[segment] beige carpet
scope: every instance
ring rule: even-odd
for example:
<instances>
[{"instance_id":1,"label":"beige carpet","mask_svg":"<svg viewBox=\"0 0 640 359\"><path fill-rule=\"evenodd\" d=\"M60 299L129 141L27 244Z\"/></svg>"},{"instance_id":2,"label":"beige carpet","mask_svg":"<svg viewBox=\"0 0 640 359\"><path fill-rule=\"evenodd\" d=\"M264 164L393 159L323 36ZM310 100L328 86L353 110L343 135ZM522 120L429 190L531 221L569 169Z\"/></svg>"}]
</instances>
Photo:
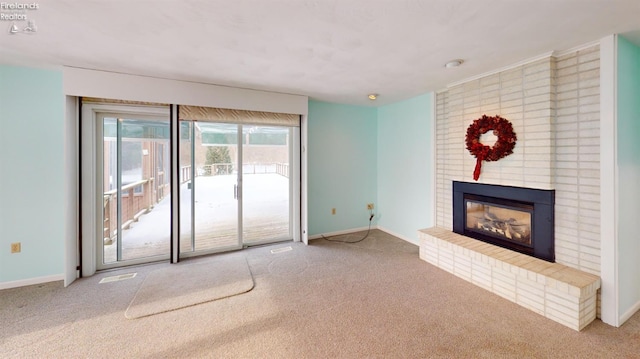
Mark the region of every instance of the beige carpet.
<instances>
[{"instance_id":1,"label":"beige carpet","mask_svg":"<svg viewBox=\"0 0 640 359\"><path fill-rule=\"evenodd\" d=\"M0 359L45 358L106 358L216 358L317 359L382 358L472 358L489 359L512 358L640 358L640 311L618 329L596 320L581 332L577 332L469 283L419 259L417 247L378 230L372 230L368 238L354 245L315 239L309 246L289 242L196 258L189 258L179 265L160 263L98 273L92 277L79 279L66 289L58 282L11 289L0 290ZM179 270L178 266L232 261L239 258L247 260L256 286L246 293L130 321L123 315L132 299L147 277L159 269ZM100 284L101 278L137 273L136 278ZM348 241L363 238L365 231L336 237Z\"/></svg>"},{"instance_id":2,"label":"beige carpet","mask_svg":"<svg viewBox=\"0 0 640 359\"><path fill-rule=\"evenodd\" d=\"M238 257L223 260L221 259L204 263L188 264L180 264L167 268L160 269L152 272L147 276L131 302L125 313L125 317L130 319L139 318L175 310L248 292L254 287L253 279L245 258Z\"/></svg>"}]
</instances>

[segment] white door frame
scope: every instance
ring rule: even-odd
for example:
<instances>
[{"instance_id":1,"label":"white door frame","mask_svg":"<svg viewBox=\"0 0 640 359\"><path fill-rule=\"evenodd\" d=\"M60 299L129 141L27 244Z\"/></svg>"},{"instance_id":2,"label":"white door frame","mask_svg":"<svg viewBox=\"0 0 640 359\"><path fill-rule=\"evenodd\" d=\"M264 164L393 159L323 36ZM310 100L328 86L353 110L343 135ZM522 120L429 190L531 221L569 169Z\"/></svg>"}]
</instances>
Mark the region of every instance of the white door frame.
<instances>
[{"instance_id":1,"label":"white door frame","mask_svg":"<svg viewBox=\"0 0 640 359\"><path fill-rule=\"evenodd\" d=\"M65 101L65 152L65 188L67 201L64 205L66 219L65 228L64 287L70 285L74 280L78 278L79 244L79 216L78 209L79 205L78 190L79 169L78 164L78 145L79 141L78 124L79 113L78 104L78 98L73 96L66 96Z\"/></svg>"},{"instance_id":2,"label":"white door frame","mask_svg":"<svg viewBox=\"0 0 640 359\"><path fill-rule=\"evenodd\" d=\"M97 242L102 240L102 225L97 225L103 220L101 211L102 205L102 170L98 159L102 157L101 135L102 131L97 125L99 113L107 113L118 115L152 117L164 116L169 120L169 111L168 107L135 106L112 104L83 104L81 110L82 114L81 133L82 139L81 178L82 188L81 192L82 212L80 219L82 224L82 250L80 254L82 259L82 276L92 276L99 266L98 261ZM147 263L147 259L127 261L127 264Z\"/></svg>"},{"instance_id":3,"label":"white door frame","mask_svg":"<svg viewBox=\"0 0 640 359\"><path fill-rule=\"evenodd\" d=\"M300 174L299 175L300 181L298 181L300 186L300 206L296 207L297 212L296 214L300 221L300 228L299 232L301 241L307 245L308 245L308 158L307 154L308 138L308 115L301 115L300 118L299 154L300 158L299 165Z\"/></svg>"},{"instance_id":4,"label":"white door frame","mask_svg":"<svg viewBox=\"0 0 640 359\"><path fill-rule=\"evenodd\" d=\"M165 116L170 119L170 126L172 126L171 150L173 161L178 161L178 149L175 141L179 138L179 124L176 105L171 105L171 110L167 107L138 106L115 104L82 104L81 109L81 120L79 136L82 138L80 151L82 155L79 165L80 180L82 184L80 198L82 210L78 220L82 223L81 236L81 276L90 276L96 273L97 267L97 249L98 231L102 226L96 226L102 219L102 215L99 209L101 205L101 193L98 189L98 170L103 171L98 167L97 159L101 151L96 145L99 139L96 126L98 113L112 113L125 114L133 116ZM307 181L308 176L307 151L307 115L301 115L300 127L294 127L292 166L291 170L293 198L292 225L293 241L301 241L308 245L308 206ZM172 231L174 238L179 238L179 217L176 209L179 199L175 194L174 189L179 191L175 184L179 179L172 175L172 199L174 211L172 222ZM172 244L171 262L175 263L179 261L179 241L174 240ZM172 162L172 172L177 166Z\"/></svg>"}]
</instances>

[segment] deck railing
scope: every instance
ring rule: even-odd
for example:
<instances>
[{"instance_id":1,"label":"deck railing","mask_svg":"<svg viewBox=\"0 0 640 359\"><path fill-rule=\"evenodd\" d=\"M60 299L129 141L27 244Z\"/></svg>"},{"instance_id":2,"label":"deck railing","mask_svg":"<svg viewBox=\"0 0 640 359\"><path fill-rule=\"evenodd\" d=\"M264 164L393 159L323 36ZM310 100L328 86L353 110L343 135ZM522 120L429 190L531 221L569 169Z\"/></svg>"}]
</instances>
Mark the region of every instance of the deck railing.
<instances>
[{"instance_id":1,"label":"deck railing","mask_svg":"<svg viewBox=\"0 0 640 359\"><path fill-rule=\"evenodd\" d=\"M288 178L289 176L289 163L252 163L248 164L243 164L243 174L268 174L273 173L281 175Z\"/></svg>"},{"instance_id":2,"label":"deck railing","mask_svg":"<svg viewBox=\"0 0 640 359\"><path fill-rule=\"evenodd\" d=\"M181 168L181 172L180 183L182 184L191 180L191 166L182 166Z\"/></svg>"},{"instance_id":3,"label":"deck railing","mask_svg":"<svg viewBox=\"0 0 640 359\"><path fill-rule=\"evenodd\" d=\"M154 206L168 194L170 186L164 183L164 172L158 172L158 179L151 178L130 183L121 187L122 197L121 207L122 217L122 230L126 229L143 215L152 210ZM113 240L117 234L117 189L105 191L103 196L104 242ZM290 174L290 168L288 163L252 163L243 165L243 174L267 174L274 173L288 178ZM234 165L230 163L216 163L202 166L194 175L199 176L211 176L233 174ZM180 171L180 184L191 181L191 166L181 166Z\"/></svg>"},{"instance_id":4,"label":"deck railing","mask_svg":"<svg viewBox=\"0 0 640 359\"><path fill-rule=\"evenodd\" d=\"M203 166L200 172L202 176L208 176L223 175L232 174L234 166L230 163L216 163L212 164Z\"/></svg>"},{"instance_id":5,"label":"deck railing","mask_svg":"<svg viewBox=\"0 0 640 359\"><path fill-rule=\"evenodd\" d=\"M288 178L290 175L290 168L288 163L273 163L257 163L243 164L243 174L268 174L275 173ZM213 163L215 164L204 165L198 168L195 174L196 177L201 176L207 176L226 175L234 173L234 164L230 163ZM182 184L191 181L191 166L183 166L181 169L180 183Z\"/></svg>"},{"instance_id":6,"label":"deck railing","mask_svg":"<svg viewBox=\"0 0 640 359\"><path fill-rule=\"evenodd\" d=\"M283 176L287 178L289 178L290 174L289 169L289 164L287 163L276 163L276 173Z\"/></svg>"},{"instance_id":7,"label":"deck railing","mask_svg":"<svg viewBox=\"0 0 640 359\"><path fill-rule=\"evenodd\" d=\"M155 177L123 185L121 188L122 197L121 202L121 217L122 224L121 229L126 229L143 215L152 210L156 203L163 199L169 192L169 185L159 182L157 186ZM103 219L104 223L103 228L103 237L105 242L113 240L117 234L117 188L103 193Z\"/></svg>"}]
</instances>

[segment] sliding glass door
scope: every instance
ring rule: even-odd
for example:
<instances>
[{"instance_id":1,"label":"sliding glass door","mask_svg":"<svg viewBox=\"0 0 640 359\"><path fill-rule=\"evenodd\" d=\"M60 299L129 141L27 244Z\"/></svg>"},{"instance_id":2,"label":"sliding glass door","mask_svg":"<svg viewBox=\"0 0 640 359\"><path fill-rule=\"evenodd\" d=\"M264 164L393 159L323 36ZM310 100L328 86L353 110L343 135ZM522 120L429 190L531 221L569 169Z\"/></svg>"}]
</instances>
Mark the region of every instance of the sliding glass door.
<instances>
[{"instance_id":1,"label":"sliding glass door","mask_svg":"<svg viewBox=\"0 0 640 359\"><path fill-rule=\"evenodd\" d=\"M214 252L240 248L244 246L292 239L291 222L291 179L289 175L289 168L292 148L290 138L292 129L284 128L206 122L180 121L180 157L181 179L180 222L181 254L187 256L193 253Z\"/></svg>"},{"instance_id":2,"label":"sliding glass door","mask_svg":"<svg viewBox=\"0 0 640 359\"><path fill-rule=\"evenodd\" d=\"M242 215L243 231L243 243L248 244L256 244L291 238L291 185L290 166L292 129L285 127L261 126L245 125L242 129L243 136L242 167L242 187L243 211Z\"/></svg>"},{"instance_id":3,"label":"sliding glass door","mask_svg":"<svg viewBox=\"0 0 640 359\"><path fill-rule=\"evenodd\" d=\"M238 165L237 125L182 121L180 125L181 130L180 159L181 172L185 175L181 181L180 201L181 225L181 253L210 252L237 249L242 247L239 235L239 223L238 216L239 204Z\"/></svg>"},{"instance_id":4,"label":"sliding glass door","mask_svg":"<svg viewBox=\"0 0 640 359\"><path fill-rule=\"evenodd\" d=\"M162 260L240 249L247 246L294 239L295 205L299 205L299 188L294 180L300 174L292 164L296 148L300 149L295 117L282 125L254 125L240 119L248 114L221 110L225 117L220 121L171 119L170 106L89 102L83 104L82 140L82 269L85 276L98 270ZM239 123L224 122L228 117L239 118Z\"/></svg>"},{"instance_id":5,"label":"sliding glass door","mask_svg":"<svg viewBox=\"0 0 640 359\"><path fill-rule=\"evenodd\" d=\"M100 179L102 186L102 215L100 219L102 226L102 235L98 247L99 268L106 268L120 265L127 262L134 263L160 259L168 257L171 233L170 224L170 198L169 123L168 119L149 118L103 114L99 114L97 127L101 135L101 145L98 151L102 169Z\"/></svg>"}]
</instances>

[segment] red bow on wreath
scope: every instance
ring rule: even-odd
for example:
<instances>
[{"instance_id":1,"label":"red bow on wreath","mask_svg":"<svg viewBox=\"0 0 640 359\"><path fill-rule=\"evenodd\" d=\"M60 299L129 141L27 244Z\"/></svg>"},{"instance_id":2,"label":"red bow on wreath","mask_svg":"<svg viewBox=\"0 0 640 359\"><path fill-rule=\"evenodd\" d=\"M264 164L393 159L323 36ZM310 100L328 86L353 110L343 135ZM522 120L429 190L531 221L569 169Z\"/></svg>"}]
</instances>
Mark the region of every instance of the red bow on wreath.
<instances>
[{"instance_id":1,"label":"red bow on wreath","mask_svg":"<svg viewBox=\"0 0 640 359\"><path fill-rule=\"evenodd\" d=\"M484 114L481 118L474 120L472 124L468 127L465 140L467 150L477 158L476 164L473 175L474 180L478 181L480 174L482 161L496 161L512 153L516 143L517 137L512 125L509 121L499 116L489 117ZM497 139L496 143L492 147L484 145L480 142L480 135L492 130Z\"/></svg>"}]
</instances>

